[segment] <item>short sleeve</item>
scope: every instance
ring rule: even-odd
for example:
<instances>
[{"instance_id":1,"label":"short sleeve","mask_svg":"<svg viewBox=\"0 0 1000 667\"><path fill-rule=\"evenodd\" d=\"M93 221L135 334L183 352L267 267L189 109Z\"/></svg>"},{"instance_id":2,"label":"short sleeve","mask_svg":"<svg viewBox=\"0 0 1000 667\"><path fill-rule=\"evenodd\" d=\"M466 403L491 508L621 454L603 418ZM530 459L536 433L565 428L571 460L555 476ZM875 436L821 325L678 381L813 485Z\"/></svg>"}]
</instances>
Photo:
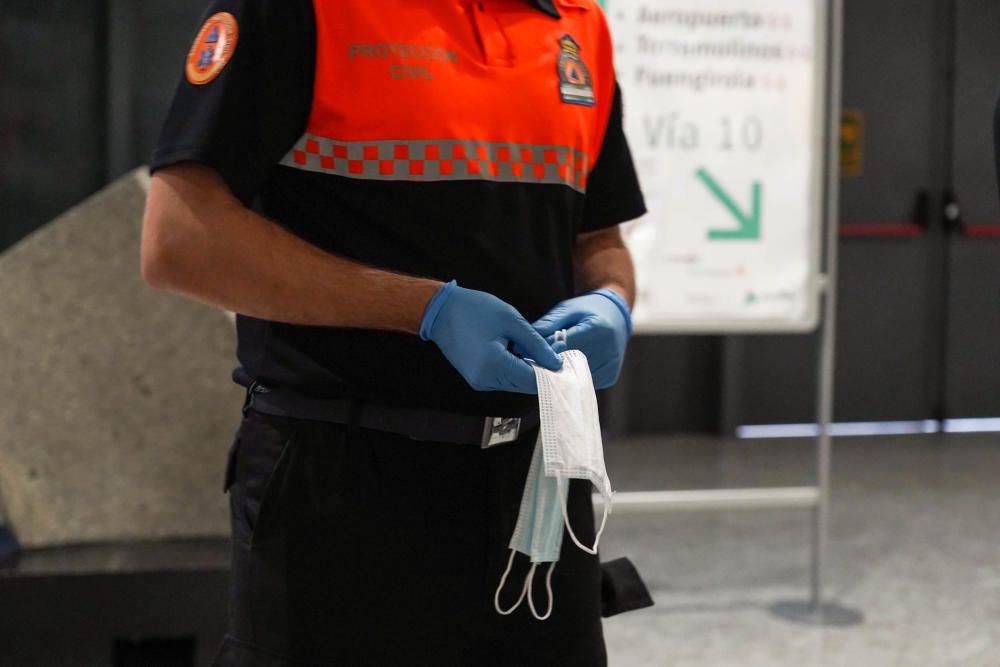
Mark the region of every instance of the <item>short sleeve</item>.
<instances>
[{"instance_id":1,"label":"short sleeve","mask_svg":"<svg viewBox=\"0 0 1000 667\"><path fill-rule=\"evenodd\" d=\"M212 0L199 25L200 29L190 53L151 162L151 171L184 161L200 162L216 169L239 199L248 205L275 166L305 131L311 109L316 47L316 26L311 0ZM231 51L224 51L221 42L228 40Z\"/></svg>"},{"instance_id":2,"label":"short sleeve","mask_svg":"<svg viewBox=\"0 0 1000 667\"><path fill-rule=\"evenodd\" d=\"M614 97L601 150L594 168L589 175L584 207L584 218L579 232L590 232L608 228L639 217L645 213L646 209L638 178L623 127L622 97L620 88L616 82Z\"/></svg>"}]
</instances>

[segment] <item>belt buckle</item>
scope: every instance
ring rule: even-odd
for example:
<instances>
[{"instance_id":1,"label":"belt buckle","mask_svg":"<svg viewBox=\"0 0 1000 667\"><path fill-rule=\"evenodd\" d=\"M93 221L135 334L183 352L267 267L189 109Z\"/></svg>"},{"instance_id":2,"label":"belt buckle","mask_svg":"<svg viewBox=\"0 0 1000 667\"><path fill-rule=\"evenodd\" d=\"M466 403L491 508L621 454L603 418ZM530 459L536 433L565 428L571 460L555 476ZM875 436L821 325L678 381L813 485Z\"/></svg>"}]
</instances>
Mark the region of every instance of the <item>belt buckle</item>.
<instances>
[{"instance_id":1,"label":"belt buckle","mask_svg":"<svg viewBox=\"0 0 1000 667\"><path fill-rule=\"evenodd\" d=\"M521 425L521 418L504 418L486 417L484 421L484 429L481 444L481 449L487 449L494 446L511 442L516 441L519 436Z\"/></svg>"}]
</instances>

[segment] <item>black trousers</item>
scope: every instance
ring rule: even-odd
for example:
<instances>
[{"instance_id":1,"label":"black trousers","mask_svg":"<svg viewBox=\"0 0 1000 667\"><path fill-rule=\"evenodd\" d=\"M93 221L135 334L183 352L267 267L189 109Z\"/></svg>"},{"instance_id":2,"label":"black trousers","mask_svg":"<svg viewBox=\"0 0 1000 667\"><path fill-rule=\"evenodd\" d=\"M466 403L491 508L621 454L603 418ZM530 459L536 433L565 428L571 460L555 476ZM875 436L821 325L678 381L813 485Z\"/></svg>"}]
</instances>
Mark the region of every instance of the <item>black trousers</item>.
<instances>
[{"instance_id":1,"label":"black trousers","mask_svg":"<svg viewBox=\"0 0 1000 667\"><path fill-rule=\"evenodd\" d=\"M346 425L269 416L248 409L231 450L226 482L232 513L233 559L229 630L214 664L221 667L378 666L604 666L607 662L601 623L601 574L597 557L583 553L566 537L553 577L554 609L548 621L536 621L525 604L510 616L501 616L494 610L494 593L510 555L508 550L538 429L533 429L515 442L484 450L471 445L418 442L400 436ZM567 511L582 542L594 542L594 522L589 482L572 481ZM530 564L519 554L501 602L507 608L517 599ZM544 565L536 573L536 609L545 610Z\"/></svg>"}]
</instances>

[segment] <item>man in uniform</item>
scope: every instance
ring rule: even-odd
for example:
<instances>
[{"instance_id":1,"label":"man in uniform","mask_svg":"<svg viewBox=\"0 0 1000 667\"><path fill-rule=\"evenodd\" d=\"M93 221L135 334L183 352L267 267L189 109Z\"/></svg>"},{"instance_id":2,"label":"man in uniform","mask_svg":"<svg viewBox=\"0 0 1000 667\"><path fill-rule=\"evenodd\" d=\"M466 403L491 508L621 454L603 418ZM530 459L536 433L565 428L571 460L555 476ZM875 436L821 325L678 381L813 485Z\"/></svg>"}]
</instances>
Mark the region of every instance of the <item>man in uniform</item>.
<instances>
[{"instance_id":1,"label":"man in uniform","mask_svg":"<svg viewBox=\"0 0 1000 667\"><path fill-rule=\"evenodd\" d=\"M606 660L600 617L600 568L597 558L567 546L552 581L555 607L548 621L536 621L525 607L506 617L495 612L494 593L504 569L539 423L533 364L558 371L560 350L584 351L599 389L615 383L631 330L632 264L617 227L645 211L626 141L607 25L595 0L213 0L202 21L152 163L153 178L144 225L142 269L148 284L238 312L238 382L247 388L247 400L225 474L232 512L233 560L230 623L216 665L604 665ZM594 537L590 482L573 480L568 501L568 517L585 543ZM513 580L521 580L530 565L519 555ZM506 591L502 607L509 608L519 592Z\"/></svg>"}]
</instances>

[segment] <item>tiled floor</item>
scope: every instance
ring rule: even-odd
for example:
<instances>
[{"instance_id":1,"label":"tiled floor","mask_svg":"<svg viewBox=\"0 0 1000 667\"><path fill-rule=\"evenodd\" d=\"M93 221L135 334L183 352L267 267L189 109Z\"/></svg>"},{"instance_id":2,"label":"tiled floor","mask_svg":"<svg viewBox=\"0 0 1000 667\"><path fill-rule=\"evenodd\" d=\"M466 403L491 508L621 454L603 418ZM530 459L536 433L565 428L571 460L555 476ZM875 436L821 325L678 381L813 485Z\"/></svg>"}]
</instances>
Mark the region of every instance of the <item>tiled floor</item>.
<instances>
[{"instance_id":1,"label":"tiled floor","mask_svg":"<svg viewBox=\"0 0 1000 667\"><path fill-rule=\"evenodd\" d=\"M1000 435L841 439L836 445L828 591L832 600L863 614L863 622L854 626L817 628L790 623L775 616L769 606L782 600L806 599L809 561L809 514L796 510L612 516L602 548L604 560L624 555L632 557L651 589L658 606L609 620L605 626L612 667L945 667L1000 667ZM611 443L608 447L609 470L618 490L803 485L811 482L812 445L811 441L727 442L671 438Z\"/></svg>"}]
</instances>

